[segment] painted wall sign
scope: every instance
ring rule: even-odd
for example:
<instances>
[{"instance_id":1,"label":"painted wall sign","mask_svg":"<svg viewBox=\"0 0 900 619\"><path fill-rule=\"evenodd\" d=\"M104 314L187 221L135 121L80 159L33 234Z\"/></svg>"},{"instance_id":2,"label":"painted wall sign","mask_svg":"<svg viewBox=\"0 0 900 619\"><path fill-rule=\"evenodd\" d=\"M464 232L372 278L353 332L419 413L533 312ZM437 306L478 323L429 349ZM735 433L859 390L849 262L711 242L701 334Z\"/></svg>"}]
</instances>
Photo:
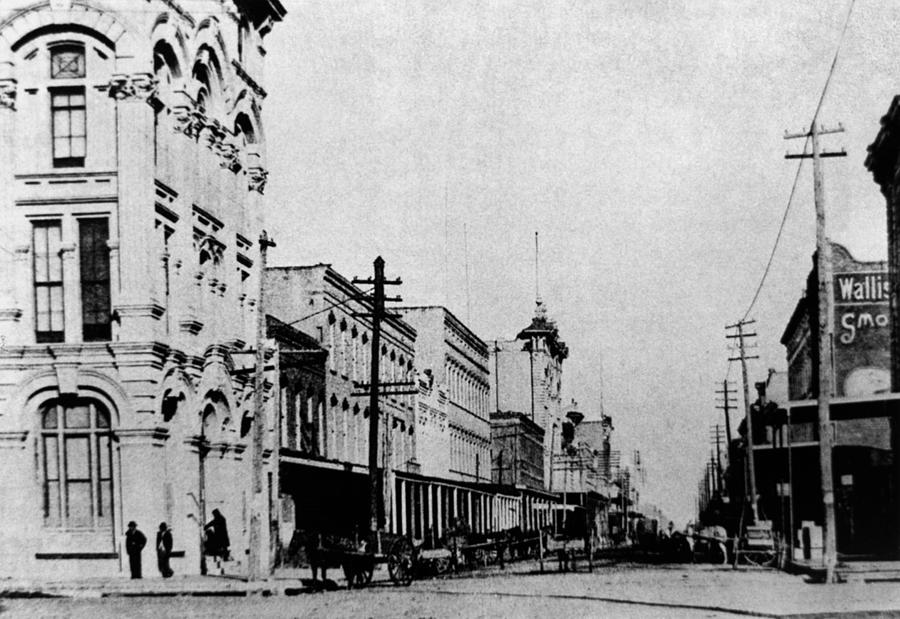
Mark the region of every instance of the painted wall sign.
<instances>
[{"instance_id":1,"label":"painted wall sign","mask_svg":"<svg viewBox=\"0 0 900 619\"><path fill-rule=\"evenodd\" d=\"M889 290L888 273L884 271L868 271L864 272L838 273L834 275L834 286L836 345L853 346L862 336L869 340L868 335L878 337L881 333L876 334L870 332L877 331L889 332Z\"/></svg>"},{"instance_id":2,"label":"painted wall sign","mask_svg":"<svg viewBox=\"0 0 900 619\"><path fill-rule=\"evenodd\" d=\"M835 321L834 352L836 387L837 395L860 396L884 390L889 382L889 350L890 332L889 285L887 270L834 273L834 301Z\"/></svg>"}]
</instances>

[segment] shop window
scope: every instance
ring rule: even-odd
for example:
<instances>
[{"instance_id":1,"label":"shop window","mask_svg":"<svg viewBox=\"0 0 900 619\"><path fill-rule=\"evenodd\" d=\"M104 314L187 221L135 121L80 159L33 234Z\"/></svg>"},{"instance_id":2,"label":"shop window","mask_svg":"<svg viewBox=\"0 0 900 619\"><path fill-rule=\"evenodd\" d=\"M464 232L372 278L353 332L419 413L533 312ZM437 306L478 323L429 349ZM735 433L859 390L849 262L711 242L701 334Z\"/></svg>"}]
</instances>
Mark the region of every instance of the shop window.
<instances>
[{"instance_id":1,"label":"shop window","mask_svg":"<svg viewBox=\"0 0 900 619\"><path fill-rule=\"evenodd\" d=\"M55 401L41 409L41 458L43 478L43 509L44 523L47 527L73 529L100 529L112 527L113 492L110 419L109 412L99 403L88 400L74 400L65 404Z\"/></svg>"},{"instance_id":2,"label":"shop window","mask_svg":"<svg viewBox=\"0 0 900 619\"><path fill-rule=\"evenodd\" d=\"M33 226L33 277L35 293L35 331L37 343L64 342L63 274L61 250L61 225L59 220L35 222Z\"/></svg>"}]
</instances>

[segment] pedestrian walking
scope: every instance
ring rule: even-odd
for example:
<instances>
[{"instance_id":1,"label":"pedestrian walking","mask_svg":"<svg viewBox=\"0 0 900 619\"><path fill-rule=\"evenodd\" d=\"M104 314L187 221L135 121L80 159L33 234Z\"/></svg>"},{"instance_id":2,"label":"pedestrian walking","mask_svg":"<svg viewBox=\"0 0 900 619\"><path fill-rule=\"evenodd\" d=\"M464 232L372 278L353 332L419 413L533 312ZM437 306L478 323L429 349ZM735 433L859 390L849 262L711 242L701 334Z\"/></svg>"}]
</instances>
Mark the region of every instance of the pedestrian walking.
<instances>
[{"instance_id":1,"label":"pedestrian walking","mask_svg":"<svg viewBox=\"0 0 900 619\"><path fill-rule=\"evenodd\" d=\"M229 555L230 541L227 528L227 523L225 518L217 508L212 511L213 519L205 525L206 540L205 547L207 555L220 557L224 560L229 560Z\"/></svg>"},{"instance_id":2,"label":"pedestrian walking","mask_svg":"<svg viewBox=\"0 0 900 619\"><path fill-rule=\"evenodd\" d=\"M130 521L125 535L126 539L126 551L128 555L131 575L131 579L138 579L142 578L141 554L147 540L144 534L138 529L135 521Z\"/></svg>"},{"instance_id":3,"label":"pedestrian walking","mask_svg":"<svg viewBox=\"0 0 900 619\"><path fill-rule=\"evenodd\" d=\"M165 522L162 522L157 533L156 546L159 571L164 578L170 578L174 573L169 564L172 551L173 543L173 539L171 531Z\"/></svg>"}]
</instances>

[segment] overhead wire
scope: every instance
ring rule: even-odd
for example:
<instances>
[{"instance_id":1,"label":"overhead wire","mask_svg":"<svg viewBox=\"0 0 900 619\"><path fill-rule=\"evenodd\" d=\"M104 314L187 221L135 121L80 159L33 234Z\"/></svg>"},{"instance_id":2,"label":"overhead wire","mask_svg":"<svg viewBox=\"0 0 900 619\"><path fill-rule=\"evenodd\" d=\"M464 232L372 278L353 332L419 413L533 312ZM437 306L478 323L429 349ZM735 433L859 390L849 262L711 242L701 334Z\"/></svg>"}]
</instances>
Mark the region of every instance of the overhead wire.
<instances>
[{"instance_id":1,"label":"overhead wire","mask_svg":"<svg viewBox=\"0 0 900 619\"><path fill-rule=\"evenodd\" d=\"M372 292L374 288L362 291L358 294L352 295L337 303L332 304L327 307L287 323L287 325L293 325L333 309L340 307L352 301L359 301L365 299L368 294Z\"/></svg>"},{"instance_id":2,"label":"overhead wire","mask_svg":"<svg viewBox=\"0 0 900 619\"><path fill-rule=\"evenodd\" d=\"M800 159L797 168L789 196L776 236L774 243L765 267L763 274L750 303L741 321L746 320L758 300L772 266L793 202L799 182L800 176L805 159ZM831 65L810 125L811 131L817 121L836 68L837 64L856 0L850 0L847 12ZM805 154L811 138L808 134L804 142L803 150Z\"/></svg>"},{"instance_id":3,"label":"overhead wire","mask_svg":"<svg viewBox=\"0 0 900 619\"><path fill-rule=\"evenodd\" d=\"M740 322L746 321L754 308L765 285L784 232L787 220L793 205L805 159L800 159L795 173L787 203L780 221L775 239L761 278L752 298ZM817 121L834 74L855 4L856 0L850 0L842 28L831 64L810 124L810 132ZM727 365L726 380L730 377L733 360L729 360ZM807 135L803 147L803 153L806 153L811 137Z\"/></svg>"}]
</instances>

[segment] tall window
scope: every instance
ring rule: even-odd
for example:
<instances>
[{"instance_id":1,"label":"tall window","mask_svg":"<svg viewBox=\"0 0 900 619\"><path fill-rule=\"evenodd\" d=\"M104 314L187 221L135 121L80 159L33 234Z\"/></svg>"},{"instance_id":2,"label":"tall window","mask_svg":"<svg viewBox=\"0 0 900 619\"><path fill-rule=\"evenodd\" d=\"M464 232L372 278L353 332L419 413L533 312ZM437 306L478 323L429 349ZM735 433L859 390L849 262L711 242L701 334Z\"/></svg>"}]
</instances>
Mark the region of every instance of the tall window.
<instances>
[{"instance_id":1,"label":"tall window","mask_svg":"<svg viewBox=\"0 0 900 619\"><path fill-rule=\"evenodd\" d=\"M33 228L33 275L35 291L35 328L37 343L64 342L63 273L61 251L61 226L59 220L35 222Z\"/></svg>"},{"instance_id":2,"label":"tall window","mask_svg":"<svg viewBox=\"0 0 900 619\"><path fill-rule=\"evenodd\" d=\"M43 474L44 520L46 526L68 528L110 528L112 524L112 491L110 415L100 403L88 400L74 400L65 404L53 401L41 410L41 449Z\"/></svg>"},{"instance_id":3,"label":"tall window","mask_svg":"<svg viewBox=\"0 0 900 619\"><path fill-rule=\"evenodd\" d=\"M108 240L108 219L83 219L79 221L80 274L81 280L83 336L84 341L106 341L111 339L110 318L110 278Z\"/></svg>"},{"instance_id":4,"label":"tall window","mask_svg":"<svg viewBox=\"0 0 900 619\"><path fill-rule=\"evenodd\" d=\"M78 87L54 90L51 94L51 102L53 137L53 167L84 167L86 147L86 113L84 88Z\"/></svg>"},{"instance_id":5,"label":"tall window","mask_svg":"<svg viewBox=\"0 0 900 619\"><path fill-rule=\"evenodd\" d=\"M72 84L72 80L80 80L86 77L86 67L84 45L68 42L55 45L50 49L50 78L61 82L51 89L51 108L53 143L53 167L84 167L86 147L86 117L85 90L83 86Z\"/></svg>"}]
</instances>

